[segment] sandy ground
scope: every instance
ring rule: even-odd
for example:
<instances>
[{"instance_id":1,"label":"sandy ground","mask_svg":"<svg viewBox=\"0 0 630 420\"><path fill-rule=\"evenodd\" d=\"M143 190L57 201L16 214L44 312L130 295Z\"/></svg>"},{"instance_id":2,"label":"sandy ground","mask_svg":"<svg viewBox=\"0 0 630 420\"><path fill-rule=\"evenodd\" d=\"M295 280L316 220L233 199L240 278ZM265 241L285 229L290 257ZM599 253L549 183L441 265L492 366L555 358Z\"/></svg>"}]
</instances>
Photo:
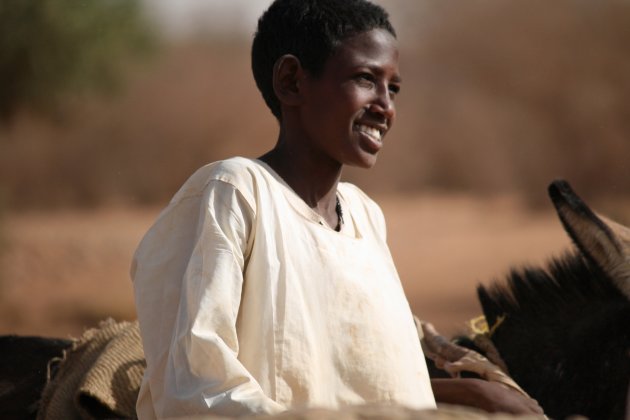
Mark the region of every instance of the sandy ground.
<instances>
[{"instance_id":1,"label":"sandy ground","mask_svg":"<svg viewBox=\"0 0 630 420\"><path fill-rule=\"evenodd\" d=\"M135 318L132 290L128 270L132 254L137 244L158 213L160 209L126 209L116 208L86 212L7 214L4 219L0 281L0 334L31 334L66 337L77 336L86 328L109 316L119 319ZM509 267L541 263L568 248L569 242L551 209L543 214L524 211L513 198L483 199L459 196L419 195L414 197L392 196L376 197L388 220L388 239L413 311L423 318L432 321L443 333L450 334L461 329L464 321L479 314L480 310L475 297L475 285L504 277Z\"/></svg>"}]
</instances>

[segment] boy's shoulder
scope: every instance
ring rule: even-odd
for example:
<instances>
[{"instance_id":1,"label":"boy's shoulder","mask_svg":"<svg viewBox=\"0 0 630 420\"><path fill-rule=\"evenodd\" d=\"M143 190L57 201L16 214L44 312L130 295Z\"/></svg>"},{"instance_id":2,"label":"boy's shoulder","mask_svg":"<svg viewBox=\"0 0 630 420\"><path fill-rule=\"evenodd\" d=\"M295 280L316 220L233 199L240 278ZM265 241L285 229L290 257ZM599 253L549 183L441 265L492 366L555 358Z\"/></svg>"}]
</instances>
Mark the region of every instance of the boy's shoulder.
<instances>
[{"instance_id":1,"label":"boy's shoulder","mask_svg":"<svg viewBox=\"0 0 630 420\"><path fill-rule=\"evenodd\" d=\"M177 201L186 197L202 195L209 185L214 181L220 181L223 183L228 184L239 190L247 190L251 189L260 170L259 165L252 159L241 157L233 157L231 158L210 163L200 168L187 180L174 197L172 201Z\"/></svg>"},{"instance_id":2,"label":"boy's shoulder","mask_svg":"<svg viewBox=\"0 0 630 420\"><path fill-rule=\"evenodd\" d=\"M379 205L363 191L357 186L351 183L345 182L340 182L338 186L338 190L344 202L351 206L352 210L356 215L358 211L371 223L375 225L379 230L384 229L385 222L383 213Z\"/></svg>"},{"instance_id":3,"label":"boy's shoulder","mask_svg":"<svg viewBox=\"0 0 630 420\"><path fill-rule=\"evenodd\" d=\"M368 227L378 237L384 241L386 240L386 225L383 213L379 205L357 186L346 182L341 182L338 187L338 191L341 196L342 201L349 206L353 216L361 226ZM343 202L342 207L343 210Z\"/></svg>"},{"instance_id":4,"label":"boy's shoulder","mask_svg":"<svg viewBox=\"0 0 630 420\"><path fill-rule=\"evenodd\" d=\"M242 157L234 157L214 162L206 165L197 171L202 177L205 177L209 180L218 180L230 183L236 183L244 178L249 179L255 175L252 171L258 171L259 166L254 159Z\"/></svg>"},{"instance_id":5,"label":"boy's shoulder","mask_svg":"<svg viewBox=\"0 0 630 420\"><path fill-rule=\"evenodd\" d=\"M341 195L345 201L351 202L355 205L360 205L365 207L374 208L374 207L379 208L378 204L371 198L362 190L357 186L351 183L347 182L340 182L338 186L338 190Z\"/></svg>"}]
</instances>

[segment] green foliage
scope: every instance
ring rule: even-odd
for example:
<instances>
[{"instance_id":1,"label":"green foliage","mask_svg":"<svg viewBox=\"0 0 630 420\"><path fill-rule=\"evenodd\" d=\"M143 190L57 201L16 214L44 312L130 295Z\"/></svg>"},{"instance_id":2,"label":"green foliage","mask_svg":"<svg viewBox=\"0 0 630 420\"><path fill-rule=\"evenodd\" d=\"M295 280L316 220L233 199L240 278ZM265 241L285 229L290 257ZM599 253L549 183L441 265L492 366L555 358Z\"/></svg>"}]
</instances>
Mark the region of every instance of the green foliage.
<instances>
[{"instance_id":1,"label":"green foliage","mask_svg":"<svg viewBox=\"0 0 630 420\"><path fill-rule=\"evenodd\" d=\"M0 78L2 85L0 92L0 118L7 121L20 107L49 111L57 105L63 93L90 88L110 89L119 82L123 60L127 56L141 54L150 50L153 38L152 33L143 18L138 0L1 0L0 5Z\"/></svg>"}]
</instances>

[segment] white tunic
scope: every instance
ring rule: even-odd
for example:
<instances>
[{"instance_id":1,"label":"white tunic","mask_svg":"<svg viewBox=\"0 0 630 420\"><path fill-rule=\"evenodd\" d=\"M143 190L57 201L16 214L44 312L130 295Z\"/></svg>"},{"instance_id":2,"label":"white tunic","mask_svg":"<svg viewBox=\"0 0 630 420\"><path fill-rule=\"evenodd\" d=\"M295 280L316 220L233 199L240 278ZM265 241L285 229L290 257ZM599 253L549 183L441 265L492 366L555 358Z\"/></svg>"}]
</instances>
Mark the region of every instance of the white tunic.
<instances>
[{"instance_id":1,"label":"white tunic","mask_svg":"<svg viewBox=\"0 0 630 420\"><path fill-rule=\"evenodd\" d=\"M258 160L235 158L202 167L186 182L143 239L135 255L132 270L136 302L147 366L137 406L140 418L173 417L204 413L235 415L254 413L273 413L292 408L311 407L333 408L368 402L392 402L415 408L435 408L435 401L412 316L386 243L384 218L378 206L355 186L341 182L338 187L345 225L341 232L334 232L269 166Z\"/></svg>"}]
</instances>

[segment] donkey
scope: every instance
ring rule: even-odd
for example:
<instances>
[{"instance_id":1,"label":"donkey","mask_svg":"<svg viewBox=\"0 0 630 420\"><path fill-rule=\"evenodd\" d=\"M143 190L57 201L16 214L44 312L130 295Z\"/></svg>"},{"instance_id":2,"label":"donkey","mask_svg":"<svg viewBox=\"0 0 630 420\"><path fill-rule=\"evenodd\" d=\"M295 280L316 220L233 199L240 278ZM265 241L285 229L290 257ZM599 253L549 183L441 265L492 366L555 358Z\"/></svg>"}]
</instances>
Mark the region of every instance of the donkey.
<instances>
[{"instance_id":1,"label":"donkey","mask_svg":"<svg viewBox=\"0 0 630 420\"><path fill-rule=\"evenodd\" d=\"M548 416L559 420L578 413L592 420L623 420L630 377L630 229L596 214L575 194L567 182L555 181L549 187L549 194L562 224L576 246L575 250L553 260L544 268L526 268L511 271L506 282L477 287L477 294L490 331L488 335L512 378L531 396L537 400ZM484 354L471 340L459 337L454 342Z\"/></svg>"}]
</instances>

